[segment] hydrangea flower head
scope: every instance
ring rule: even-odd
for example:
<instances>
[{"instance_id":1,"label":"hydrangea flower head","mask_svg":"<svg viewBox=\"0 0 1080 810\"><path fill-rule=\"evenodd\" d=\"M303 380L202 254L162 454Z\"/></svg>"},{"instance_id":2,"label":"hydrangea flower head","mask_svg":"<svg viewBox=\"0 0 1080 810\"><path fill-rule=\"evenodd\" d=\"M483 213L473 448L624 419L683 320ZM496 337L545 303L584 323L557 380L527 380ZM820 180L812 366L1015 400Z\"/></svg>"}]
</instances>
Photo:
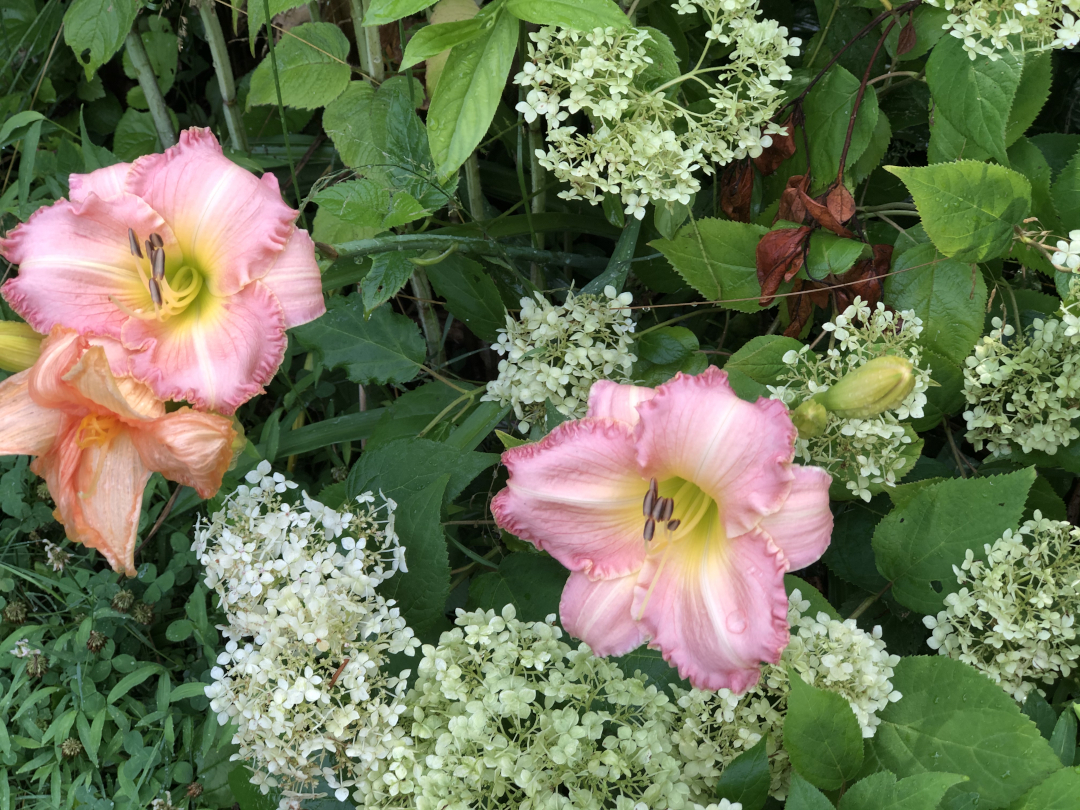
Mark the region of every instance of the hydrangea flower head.
<instances>
[{"instance_id":1,"label":"hydrangea flower head","mask_svg":"<svg viewBox=\"0 0 1080 810\"><path fill-rule=\"evenodd\" d=\"M1037 684L1052 684L1058 677L1069 677L1080 660L1080 639L1075 628L1076 608L1080 594L1080 530L1066 522L1047 519L1037 510L1031 520L1024 523L1017 533L1009 529L993 545L985 544L981 560L972 550L967 550L963 564L953 567L961 590L944 598L945 608L935 616L924 616L923 623L933 632L927 643L941 655L947 655L980 669L1021 704L1033 690L1043 691Z\"/></svg>"},{"instance_id":2,"label":"hydrangea flower head","mask_svg":"<svg viewBox=\"0 0 1080 810\"><path fill-rule=\"evenodd\" d=\"M153 471L196 490L203 499L214 495L232 458L232 444L236 434L229 419L184 408L169 413L147 386L129 377L114 378L104 349L72 331L57 326L41 344L41 356L31 368L0 382L0 454L33 454L32 471L44 478L56 506L55 513L70 539L102 552L114 570L135 576L133 557L144 488Z\"/></svg>"},{"instance_id":3,"label":"hydrangea flower head","mask_svg":"<svg viewBox=\"0 0 1080 810\"><path fill-rule=\"evenodd\" d=\"M880 303L873 310L859 297L823 329L833 338L823 358L807 346L786 353L782 359L786 367L779 376L782 385L769 387L773 397L786 403L794 409L802 402L835 386L847 375L879 357L896 356L910 360L915 378L914 386L898 407L864 418L846 418L830 412L819 435L797 439L796 458L825 468L853 494L867 501L883 486L893 486L909 463L902 450L914 440L915 434L902 422L922 417L930 380L930 370L920 367L921 353L917 340L922 331L922 321L910 311L899 312L899 317Z\"/></svg>"},{"instance_id":4,"label":"hydrangea flower head","mask_svg":"<svg viewBox=\"0 0 1080 810\"><path fill-rule=\"evenodd\" d=\"M981 55L995 62L1005 52L1072 48L1080 41L1080 24L1074 14L1080 12L1080 0L927 0L928 5L946 9L949 13L942 27L954 37L962 41L964 49L972 60Z\"/></svg>"},{"instance_id":5,"label":"hydrangea flower head","mask_svg":"<svg viewBox=\"0 0 1080 810\"><path fill-rule=\"evenodd\" d=\"M38 211L0 241L0 255L19 266L19 274L1 288L6 301L38 332L47 333L57 324L86 335L105 338L113 373L144 381L161 400L188 400L198 408L228 413L263 389L281 363L286 345L285 329L315 319L325 310L311 237L293 225L296 214L282 199L273 173L258 178L227 159L209 129L190 129L181 133L179 144L163 152L70 178L70 198Z\"/></svg>"},{"instance_id":6,"label":"hydrangea flower head","mask_svg":"<svg viewBox=\"0 0 1080 810\"><path fill-rule=\"evenodd\" d=\"M792 465L796 432L783 403L773 400L743 401L731 390L726 373L713 367L694 377L681 374L655 389L598 381L592 388L587 417L560 425L541 442L510 449L502 455L510 474L507 488L497 494L491 506L498 525L550 554L572 571L562 596L560 615L564 627L600 655L621 655L647 641L697 687L742 692L757 680L762 662L776 662L788 641L787 604L783 575L817 560L828 545L833 524L828 502L829 474L818 468Z\"/></svg>"}]
</instances>

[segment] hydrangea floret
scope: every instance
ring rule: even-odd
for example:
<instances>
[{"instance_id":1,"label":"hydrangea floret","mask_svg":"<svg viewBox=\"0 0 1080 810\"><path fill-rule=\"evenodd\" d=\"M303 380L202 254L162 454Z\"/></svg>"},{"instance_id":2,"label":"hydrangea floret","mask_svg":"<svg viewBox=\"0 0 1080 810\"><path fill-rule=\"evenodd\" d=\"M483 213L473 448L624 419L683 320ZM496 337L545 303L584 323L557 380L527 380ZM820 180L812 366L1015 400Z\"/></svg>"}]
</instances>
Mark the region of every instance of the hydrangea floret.
<instances>
[{"instance_id":1,"label":"hydrangea floret","mask_svg":"<svg viewBox=\"0 0 1080 810\"><path fill-rule=\"evenodd\" d=\"M319 778L324 778L339 800L347 799L357 776L391 754L406 735L398 720L406 710L403 700L409 670L392 675L382 671L391 653L414 655L419 643L393 603L376 593L375 588L406 566L394 527L394 502L365 492L350 506L335 511L303 494L301 505L291 506L282 496L295 486L263 461L210 520L198 523L193 548L206 568L206 584L217 593L229 624L219 628L227 640L205 692L222 725L233 721L238 726L232 741L241 747L232 758L251 761L255 771L252 780L265 793L280 788L282 810L315 795Z\"/></svg>"},{"instance_id":2,"label":"hydrangea floret","mask_svg":"<svg viewBox=\"0 0 1080 810\"><path fill-rule=\"evenodd\" d=\"M1053 264L1058 270L1075 273L1080 272L1080 228L1069 232L1068 238L1056 241L1056 250L1052 253L1051 260Z\"/></svg>"},{"instance_id":3,"label":"hydrangea floret","mask_svg":"<svg viewBox=\"0 0 1080 810\"><path fill-rule=\"evenodd\" d=\"M1072 48L1080 42L1080 0L939 0L926 0L929 5L950 11L942 28L961 41L972 61L981 55L995 61L1001 58L1002 52L1029 51Z\"/></svg>"},{"instance_id":4,"label":"hydrangea floret","mask_svg":"<svg viewBox=\"0 0 1080 810\"><path fill-rule=\"evenodd\" d=\"M866 418L845 418L829 412L819 436L799 437L796 443L796 458L824 468L856 496L868 501L883 486L894 486L909 462L905 448L913 442L915 434L902 423L921 418L930 381L930 371L920 366L922 353L917 343L923 323L912 311L891 312L880 301L874 309L859 297L854 303L821 328L831 333L831 345L822 357L807 346L786 352L782 359L786 367L779 375L780 386L768 386L773 398L782 400L793 409L806 400L829 389L851 372L880 357L896 356L908 359L914 368L915 385L897 407Z\"/></svg>"},{"instance_id":5,"label":"hydrangea floret","mask_svg":"<svg viewBox=\"0 0 1080 810\"><path fill-rule=\"evenodd\" d=\"M981 339L965 362L964 393L970 408L963 413L967 424L967 439L978 449L987 448L993 456L1007 456L1017 446L1024 452L1036 450L1052 455L1080 436L1072 422L1080 413L1080 321L1073 312L1075 304L1064 309L1063 319L1035 319L1029 333L1021 332L997 318L992 320L993 330Z\"/></svg>"},{"instance_id":6,"label":"hydrangea floret","mask_svg":"<svg viewBox=\"0 0 1080 810\"><path fill-rule=\"evenodd\" d=\"M1021 704L1034 689L1044 694L1039 684L1051 684L1059 677L1067 677L1075 670L1080 659L1080 645L1075 626L1075 612L1080 596L1080 530L1068 523L1045 518L1036 510L1032 519L1024 523L1018 531L1007 530L993 545L984 545L984 559L978 559L972 550L967 550L963 564L952 567L961 588L944 599L945 608L935 616L924 616L923 623L933 632L927 644L941 653L980 669Z\"/></svg>"},{"instance_id":7,"label":"hydrangea floret","mask_svg":"<svg viewBox=\"0 0 1080 810\"><path fill-rule=\"evenodd\" d=\"M706 45L692 71L677 77L665 76L649 54L659 48L649 30L638 28L598 28L589 32L547 26L530 35L529 60L514 80L528 92L517 108L530 123L543 116L548 123L547 150L536 150L541 165L571 187L559 196L598 203L606 193L621 197L626 213L641 219L650 200L687 204L700 187L695 171L712 174L713 168L747 156L756 157L771 144L771 135L785 131L770 120L782 101L781 83L792 77L785 58L798 55L801 42L773 20L758 20L759 0L682 0L672 6L681 15L701 10L707 21ZM691 80L708 92L708 101L689 109L675 99L676 88ZM703 68L710 47L717 46L727 54L721 65ZM588 125L570 117L584 112Z\"/></svg>"},{"instance_id":8,"label":"hydrangea floret","mask_svg":"<svg viewBox=\"0 0 1080 810\"><path fill-rule=\"evenodd\" d=\"M493 611L458 612L454 629L443 633L437 646L425 645L414 689L409 694L413 748L399 750L401 768L382 760L362 778L360 791L353 797L367 808L408 806L421 810L452 807L488 809L514 807L542 810L560 808L636 810L693 808L670 737L676 708L667 695L637 677L626 677L614 663L594 656L584 643L575 648L565 643L552 615L542 622L519 621L511 604L497 614ZM739 804L706 802L718 810L738 810Z\"/></svg>"},{"instance_id":9,"label":"hydrangea floret","mask_svg":"<svg viewBox=\"0 0 1080 810\"><path fill-rule=\"evenodd\" d=\"M877 713L902 697L890 680L900 657L888 653L879 626L869 633L858 628L853 618L842 622L821 611L812 616L809 603L796 588L789 597L790 642L778 664L766 666L759 682L741 697L724 688L716 692L674 687L680 712L674 736L693 801L700 801L713 793L717 777L730 762L765 738L771 773L770 794L781 800L786 799L792 768L783 747L783 727L789 691L788 667L795 669L808 684L839 694L847 700L866 738L873 737L880 722Z\"/></svg>"},{"instance_id":10,"label":"hydrangea floret","mask_svg":"<svg viewBox=\"0 0 1080 810\"><path fill-rule=\"evenodd\" d=\"M632 353L634 325L629 307L633 299L629 292L618 294L610 284L601 296L568 292L564 304L556 306L537 292L534 299L522 298L519 318L509 315L494 347L500 357L498 378L490 382L482 399L512 406L522 434L532 426L545 420L545 402L550 399L558 412L569 419L585 416L591 386L598 379L626 380L637 357Z\"/></svg>"}]
</instances>

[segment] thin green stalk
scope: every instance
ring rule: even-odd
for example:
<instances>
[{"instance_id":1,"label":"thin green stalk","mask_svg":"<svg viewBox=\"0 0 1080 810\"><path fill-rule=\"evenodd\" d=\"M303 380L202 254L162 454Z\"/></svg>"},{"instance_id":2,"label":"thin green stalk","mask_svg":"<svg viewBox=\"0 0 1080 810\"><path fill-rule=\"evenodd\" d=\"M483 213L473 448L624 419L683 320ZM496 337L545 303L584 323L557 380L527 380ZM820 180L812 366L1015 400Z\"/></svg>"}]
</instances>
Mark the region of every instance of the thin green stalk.
<instances>
[{"instance_id":1,"label":"thin green stalk","mask_svg":"<svg viewBox=\"0 0 1080 810\"><path fill-rule=\"evenodd\" d=\"M210 48L214 67L222 97L222 108L232 147L236 151L248 151L246 134L238 104L234 77L223 32L213 0L204 0L198 3L198 8Z\"/></svg>"},{"instance_id":2,"label":"thin green stalk","mask_svg":"<svg viewBox=\"0 0 1080 810\"><path fill-rule=\"evenodd\" d=\"M126 40L127 52L137 73L139 84L144 93L155 128L163 147L167 148L176 144L176 136L166 105L136 24L128 34Z\"/></svg>"},{"instance_id":3,"label":"thin green stalk","mask_svg":"<svg viewBox=\"0 0 1080 810\"><path fill-rule=\"evenodd\" d=\"M824 42L840 4L840 0L835 0L829 17L825 25L820 31L820 36L813 53L805 63L807 67L812 66L824 43Z\"/></svg>"},{"instance_id":4,"label":"thin green stalk","mask_svg":"<svg viewBox=\"0 0 1080 810\"><path fill-rule=\"evenodd\" d=\"M429 301L433 299L433 291L422 267L416 267L410 279L410 285L414 295L419 317L427 346L428 357L437 366L445 363L445 351L442 345L440 328L438 316Z\"/></svg>"},{"instance_id":5,"label":"thin green stalk","mask_svg":"<svg viewBox=\"0 0 1080 810\"><path fill-rule=\"evenodd\" d=\"M474 221L482 221L484 217L483 195L480 183L480 175L477 155L474 151L464 164L467 188L469 213Z\"/></svg>"},{"instance_id":6,"label":"thin green stalk","mask_svg":"<svg viewBox=\"0 0 1080 810\"><path fill-rule=\"evenodd\" d=\"M284 143L292 181L293 190L299 204L302 199L296 173L295 164L292 156L288 125L286 121L280 86L278 65L276 59L276 49L269 0L263 0L265 19L271 66L273 76ZM300 215L302 226L307 229L306 221L301 206Z\"/></svg>"},{"instance_id":7,"label":"thin green stalk","mask_svg":"<svg viewBox=\"0 0 1080 810\"><path fill-rule=\"evenodd\" d=\"M364 21L370 6L370 0L350 0L350 8L361 68L365 74L375 82L381 82L385 77L385 65L383 60L380 35L378 26L364 27Z\"/></svg>"}]
</instances>

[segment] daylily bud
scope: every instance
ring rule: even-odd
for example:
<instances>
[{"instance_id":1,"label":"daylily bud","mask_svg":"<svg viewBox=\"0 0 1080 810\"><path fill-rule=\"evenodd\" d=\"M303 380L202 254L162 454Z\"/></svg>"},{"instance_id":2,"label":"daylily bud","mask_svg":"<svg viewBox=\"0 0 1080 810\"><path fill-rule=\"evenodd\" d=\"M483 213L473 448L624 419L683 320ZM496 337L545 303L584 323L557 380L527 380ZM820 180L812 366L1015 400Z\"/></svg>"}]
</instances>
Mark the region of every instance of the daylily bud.
<instances>
[{"instance_id":1,"label":"daylily bud","mask_svg":"<svg viewBox=\"0 0 1080 810\"><path fill-rule=\"evenodd\" d=\"M826 427L828 416L828 411L823 405L813 399L808 399L799 405L790 415L793 423L797 429L799 437L805 439L813 438L821 435Z\"/></svg>"},{"instance_id":2,"label":"daylily bud","mask_svg":"<svg viewBox=\"0 0 1080 810\"><path fill-rule=\"evenodd\" d=\"M863 419L899 407L912 391L916 383L913 364L905 358L897 356L882 356L871 360L859 368L850 372L828 390L813 398L837 417Z\"/></svg>"},{"instance_id":3,"label":"daylily bud","mask_svg":"<svg viewBox=\"0 0 1080 810\"><path fill-rule=\"evenodd\" d=\"M40 345L44 336L34 331L29 325L20 322L2 321L0 325L0 370L13 373L23 371L31 367L36 361L40 354Z\"/></svg>"}]
</instances>

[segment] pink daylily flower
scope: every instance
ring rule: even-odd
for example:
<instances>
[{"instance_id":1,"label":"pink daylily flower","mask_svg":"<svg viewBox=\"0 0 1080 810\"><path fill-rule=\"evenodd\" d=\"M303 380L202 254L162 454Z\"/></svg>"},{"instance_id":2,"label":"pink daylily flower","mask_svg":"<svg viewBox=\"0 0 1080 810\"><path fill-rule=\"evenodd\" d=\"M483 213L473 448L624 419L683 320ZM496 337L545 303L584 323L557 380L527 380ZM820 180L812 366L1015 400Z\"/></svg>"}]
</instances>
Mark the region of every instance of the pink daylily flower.
<instances>
[{"instance_id":1,"label":"pink daylily flower","mask_svg":"<svg viewBox=\"0 0 1080 810\"><path fill-rule=\"evenodd\" d=\"M0 454L34 455L30 470L43 477L56 504L55 516L64 526L69 539L100 551L114 569L135 576L134 553L143 493L152 471L195 489L203 499L215 494L232 459L232 445L237 435L229 418L182 408L169 414L147 386L129 377L115 378L103 347L59 326L42 342L42 352L35 365L0 382Z\"/></svg>"},{"instance_id":2,"label":"pink daylily flower","mask_svg":"<svg viewBox=\"0 0 1080 810\"><path fill-rule=\"evenodd\" d=\"M600 655L623 655L646 641L696 687L743 692L759 679L761 662L777 662L788 641L787 606L783 575L817 560L829 544L833 522L827 492L832 478L822 469L792 464L796 431L783 404L775 400L741 401L732 390L725 372L712 368L697 376L679 375L655 389L599 381L592 387L587 417L560 425L539 443L508 449L502 456L510 474L507 487L496 496L491 506L498 525L552 555L572 572L563 592L559 615L564 627Z\"/></svg>"},{"instance_id":3,"label":"pink daylily flower","mask_svg":"<svg viewBox=\"0 0 1080 810\"><path fill-rule=\"evenodd\" d=\"M285 329L313 320L325 311L320 275L310 235L294 226L295 213L283 200L273 173L258 177L228 160L209 129L189 129L181 133L179 144L163 152L70 178L70 199L39 210L0 241L0 254L19 266L19 274L0 289L5 299L37 332L48 333L56 324L104 339L114 374L131 375L149 385L161 400L187 400L199 408L229 413L263 389L281 363L287 343Z\"/></svg>"}]
</instances>

